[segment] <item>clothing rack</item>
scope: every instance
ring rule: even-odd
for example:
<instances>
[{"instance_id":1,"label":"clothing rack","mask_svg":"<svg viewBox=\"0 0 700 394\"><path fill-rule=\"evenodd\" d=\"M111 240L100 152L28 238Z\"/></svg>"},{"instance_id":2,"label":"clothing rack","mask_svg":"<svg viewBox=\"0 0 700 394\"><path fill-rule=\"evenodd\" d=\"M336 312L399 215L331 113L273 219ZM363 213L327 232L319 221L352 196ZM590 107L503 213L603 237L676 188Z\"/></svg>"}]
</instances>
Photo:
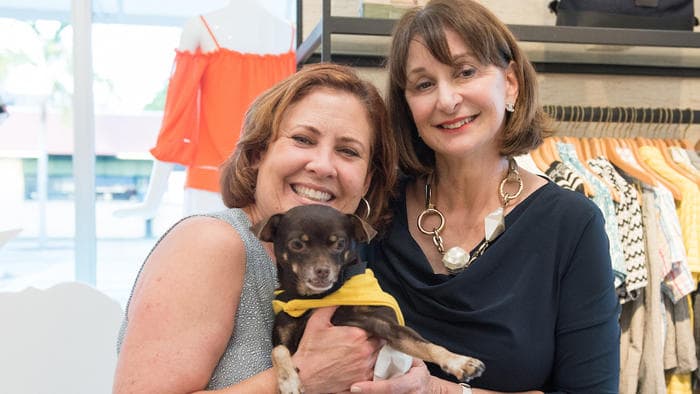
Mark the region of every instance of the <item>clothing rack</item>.
<instances>
[{"instance_id":1,"label":"clothing rack","mask_svg":"<svg viewBox=\"0 0 700 394\"><path fill-rule=\"evenodd\" d=\"M544 111L557 121L568 122L595 122L618 123L646 123L669 124L677 125L680 124L700 124L700 111L687 108L686 109L676 108L650 108L628 107L590 107L566 105L543 105Z\"/></svg>"}]
</instances>

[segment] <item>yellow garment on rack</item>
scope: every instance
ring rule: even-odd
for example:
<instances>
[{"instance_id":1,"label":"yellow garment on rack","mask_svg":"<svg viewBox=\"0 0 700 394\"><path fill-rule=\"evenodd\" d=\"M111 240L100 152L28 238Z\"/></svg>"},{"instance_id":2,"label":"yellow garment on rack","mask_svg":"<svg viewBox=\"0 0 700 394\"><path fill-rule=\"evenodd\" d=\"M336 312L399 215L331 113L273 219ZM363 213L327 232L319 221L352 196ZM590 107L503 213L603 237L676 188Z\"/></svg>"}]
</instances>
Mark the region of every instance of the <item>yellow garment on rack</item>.
<instances>
[{"instance_id":1,"label":"yellow garment on rack","mask_svg":"<svg viewBox=\"0 0 700 394\"><path fill-rule=\"evenodd\" d=\"M667 394L693 394L691 373L673 374L675 373L666 373L666 384ZM688 310L689 318L691 327L694 327L694 314L692 306L692 299L689 294L687 297L689 307Z\"/></svg>"},{"instance_id":2,"label":"yellow garment on rack","mask_svg":"<svg viewBox=\"0 0 700 394\"><path fill-rule=\"evenodd\" d=\"M686 373L682 374L667 374L666 377L667 390L667 394L692 394L691 375L690 373Z\"/></svg>"},{"instance_id":3,"label":"yellow garment on rack","mask_svg":"<svg viewBox=\"0 0 700 394\"><path fill-rule=\"evenodd\" d=\"M667 165L661 153L658 148L649 146L643 146L639 148L639 155L650 167L660 175L678 187L681 191L682 197L677 207L677 213L680 221L683 237L683 242L686 249L688 268L692 273L696 282L700 277L700 191L695 183L683 176L679 174Z\"/></svg>"},{"instance_id":4,"label":"yellow garment on rack","mask_svg":"<svg viewBox=\"0 0 700 394\"><path fill-rule=\"evenodd\" d=\"M273 300L273 309L276 314L283 311L294 317L299 317L310 309L328 306L345 305L355 305L384 306L392 308L396 315L399 324L404 325L404 319L397 302L395 298L381 289L371 269L366 269L364 273L353 276L336 291L320 299L293 299L286 302L276 299ZM284 292L276 292L277 297Z\"/></svg>"}]
</instances>

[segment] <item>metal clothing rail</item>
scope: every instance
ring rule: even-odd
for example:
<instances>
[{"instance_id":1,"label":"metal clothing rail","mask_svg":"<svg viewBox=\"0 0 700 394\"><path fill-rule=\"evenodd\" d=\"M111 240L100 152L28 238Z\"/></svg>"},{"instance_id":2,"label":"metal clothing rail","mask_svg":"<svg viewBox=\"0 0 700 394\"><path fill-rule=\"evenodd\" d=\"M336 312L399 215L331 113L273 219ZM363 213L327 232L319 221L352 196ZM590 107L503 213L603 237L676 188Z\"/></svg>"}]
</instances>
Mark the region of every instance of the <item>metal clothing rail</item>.
<instances>
[{"instance_id":1,"label":"metal clothing rail","mask_svg":"<svg viewBox=\"0 0 700 394\"><path fill-rule=\"evenodd\" d=\"M546 105L542 107L554 120L565 122L596 122L619 123L645 123L668 124L700 124L700 110L696 110L688 108L651 108L629 107L599 107L583 106L561 105Z\"/></svg>"}]
</instances>

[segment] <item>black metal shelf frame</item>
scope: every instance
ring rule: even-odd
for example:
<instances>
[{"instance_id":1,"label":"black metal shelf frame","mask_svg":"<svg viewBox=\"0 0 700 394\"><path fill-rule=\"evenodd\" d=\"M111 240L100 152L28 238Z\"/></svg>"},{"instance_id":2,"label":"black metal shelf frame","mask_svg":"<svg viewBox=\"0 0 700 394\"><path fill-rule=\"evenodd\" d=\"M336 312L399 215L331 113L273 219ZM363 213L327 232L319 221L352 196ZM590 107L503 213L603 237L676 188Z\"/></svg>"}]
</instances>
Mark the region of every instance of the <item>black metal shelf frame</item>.
<instances>
[{"instance_id":1,"label":"black metal shelf frame","mask_svg":"<svg viewBox=\"0 0 700 394\"><path fill-rule=\"evenodd\" d=\"M700 48L700 33L681 31L555 26L545 26L512 24L508 26L520 42L527 42L573 44L631 46L675 48ZM303 0L297 0L297 64L321 61L336 61L355 65L376 66L383 64L383 57L375 55L336 54L332 52L331 36L335 34L373 36L390 36L396 20L338 16L331 15L331 0L323 0L321 20L305 40L303 40ZM583 73L604 74L682 76L687 77L700 77L700 67L687 67L644 65L547 62L533 62L537 70L543 72ZM315 52L320 46L320 54Z\"/></svg>"}]
</instances>

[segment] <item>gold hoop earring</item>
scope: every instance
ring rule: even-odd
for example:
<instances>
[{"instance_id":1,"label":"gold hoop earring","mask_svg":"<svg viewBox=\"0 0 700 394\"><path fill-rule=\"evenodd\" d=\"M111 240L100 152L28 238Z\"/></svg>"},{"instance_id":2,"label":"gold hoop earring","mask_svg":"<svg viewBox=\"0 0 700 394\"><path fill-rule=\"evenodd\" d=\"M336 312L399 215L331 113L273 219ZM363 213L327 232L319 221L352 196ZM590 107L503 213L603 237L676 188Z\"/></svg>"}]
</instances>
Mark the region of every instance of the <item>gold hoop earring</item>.
<instances>
[{"instance_id":1,"label":"gold hoop earring","mask_svg":"<svg viewBox=\"0 0 700 394\"><path fill-rule=\"evenodd\" d=\"M368 201L365 197L362 197L361 200L362 203L364 203L364 207L366 211L366 212L363 219L366 220L369 218L371 211L371 207Z\"/></svg>"}]
</instances>

